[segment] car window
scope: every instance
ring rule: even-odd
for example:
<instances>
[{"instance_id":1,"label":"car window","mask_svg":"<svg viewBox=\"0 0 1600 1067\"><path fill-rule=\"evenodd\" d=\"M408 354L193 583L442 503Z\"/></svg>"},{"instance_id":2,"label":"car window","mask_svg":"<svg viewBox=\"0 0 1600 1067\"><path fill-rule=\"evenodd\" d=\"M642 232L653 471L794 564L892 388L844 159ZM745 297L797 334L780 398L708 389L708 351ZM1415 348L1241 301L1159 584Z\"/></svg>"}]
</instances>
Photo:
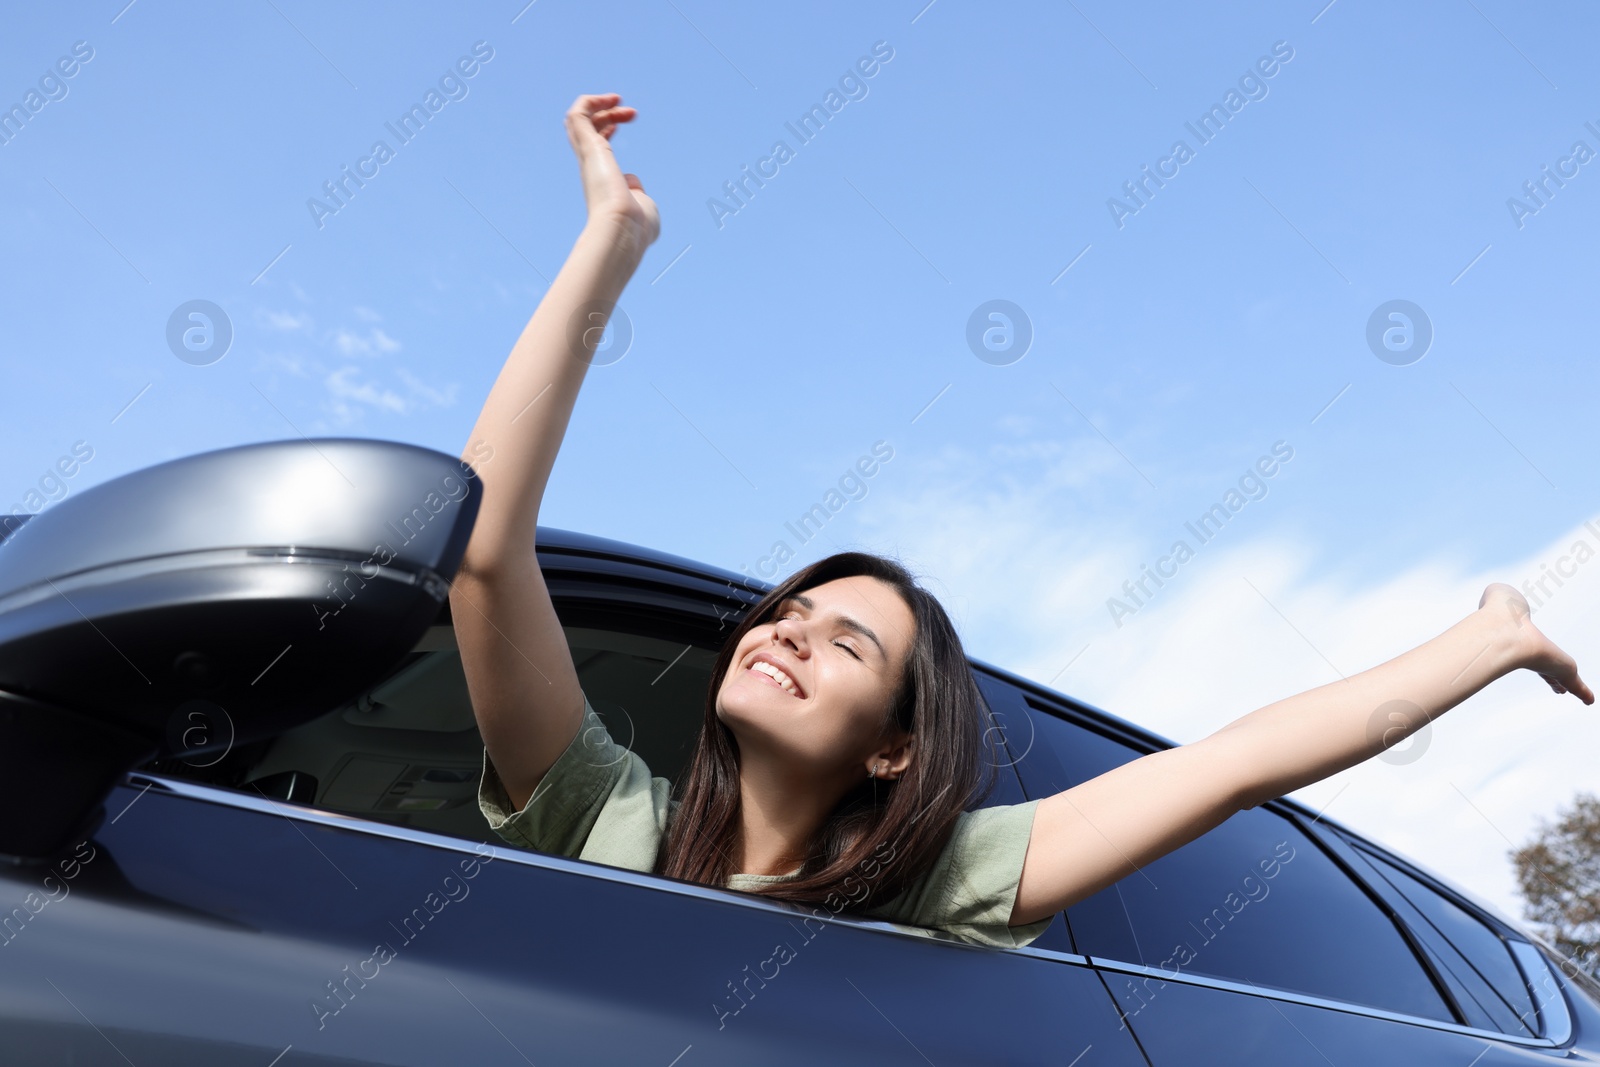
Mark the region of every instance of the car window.
<instances>
[{"instance_id":1,"label":"car window","mask_svg":"<svg viewBox=\"0 0 1600 1067\"><path fill-rule=\"evenodd\" d=\"M432 627L405 663L385 680L343 706L268 740L236 747L225 753L153 761L141 769L233 788L416 829L502 844L481 815L476 798L482 763L482 747L452 631L447 623ZM716 651L714 631L678 626L617 610L603 612L556 603L582 689L616 741L640 755L655 774L672 780L686 762L700 725Z\"/></svg>"},{"instance_id":2,"label":"car window","mask_svg":"<svg viewBox=\"0 0 1600 1067\"><path fill-rule=\"evenodd\" d=\"M344 706L271 739L233 747L225 753L151 761L142 770L233 788L406 827L506 845L489 827L476 802L483 748L451 629L446 618L429 630L405 663L384 680ZM617 743L639 755L654 775L675 781L688 762L704 716L704 705L718 651L728 632L729 612L674 612L591 596L553 598L583 691ZM981 806L1021 803L1024 798L998 729L984 732L984 762L994 770L994 786ZM225 728L226 723L196 722L192 730Z\"/></svg>"},{"instance_id":3,"label":"car window","mask_svg":"<svg viewBox=\"0 0 1600 1067\"><path fill-rule=\"evenodd\" d=\"M1526 1037L1538 1036L1538 1016L1527 981L1503 938L1469 911L1392 860L1352 840L1353 850L1377 889L1387 896L1416 936L1456 1000L1469 1025Z\"/></svg>"},{"instance_id":4,"label":"car window","mask_svg":"<svg viewBox=\"0 0 1600 1067\"><path fill-rule=\"evenodd\" d=\"M1175 972L1261 985L1452 1022L1457 1018L1392 918L1321 847L1286 817L1264 807L1239 812L1217 828L1069 909L1066 915L1080 953ZM1021 763L1025 785L1034 796L1070 788L1143 754L1141 747L1094 729L1086 717L1067 717L1042 701L1030 700L1039 752Z\"/></svg>"}]
</instances>

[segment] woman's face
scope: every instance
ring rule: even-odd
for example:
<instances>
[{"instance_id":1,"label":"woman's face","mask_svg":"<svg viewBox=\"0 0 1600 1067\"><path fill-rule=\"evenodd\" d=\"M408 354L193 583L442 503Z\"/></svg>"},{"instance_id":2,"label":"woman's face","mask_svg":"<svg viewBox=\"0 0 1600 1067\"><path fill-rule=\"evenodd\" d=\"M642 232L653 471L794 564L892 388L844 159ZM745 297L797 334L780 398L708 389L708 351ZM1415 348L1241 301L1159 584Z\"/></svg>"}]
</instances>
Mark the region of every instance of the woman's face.
<instances>
[{"instance_id":1,"label":"woman's face","mask_svg":"<svg viewBox=\"0 0 1600 1067\"><path fill-rule=\"evenodd\" d=\"M893 586L873 577L851 575L803 590L778 605L770 621L752 628L740 642L717 695L717 715L734 733L743 754L760 750L807 774L846 781L851 777L864 778L872 757L887 740L881 730L914 638L914 616ZM788 677L784 682L764 672L774 666Z\"/></svg>"}]
</instances>

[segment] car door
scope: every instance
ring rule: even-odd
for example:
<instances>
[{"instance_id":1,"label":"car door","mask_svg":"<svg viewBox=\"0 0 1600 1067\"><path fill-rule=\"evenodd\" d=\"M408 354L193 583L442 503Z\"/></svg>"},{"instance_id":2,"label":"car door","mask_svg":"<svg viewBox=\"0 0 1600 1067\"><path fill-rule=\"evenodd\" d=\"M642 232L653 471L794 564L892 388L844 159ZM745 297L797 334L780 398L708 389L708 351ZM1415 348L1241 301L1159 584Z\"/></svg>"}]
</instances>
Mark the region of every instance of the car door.
<instances>
[{"instance_id":1,"label":"car door","mask_svg":"<svg viewBox=\"0 0 1600 1067\"><path fill-rule=\"evenodd\" d=\"M741 894L507 846L462 802L477 782L451 779L477 741L448 690L449 650L436 632L401 673L417 694L392 682L262 747L204 766L143 768L111 795L106 821L52 885L67 887L0 947L0 1038L18 1062L301 1063L665 1063L1022 1063L1145 1064L1101 980L1082 958L1044 950L1000 950L943 940L913 928L836 916ZM614 735L670 767L678 740L658 727L682 714L728 620L728 601L685 579L627 560L540 554L584 684ZM22 901L40 874L0 873L0 892ZM1020 785L1007 765L991 803L1020 801Z\"/></svg>"},{"instance_id":2,"label":"car door","mask_svg":"<svg viewBox=\"0 0 1600 1067\"><path fill-rule=\"evenodd\" d=\"M1520 989L1528 974L1549 976L1537 954L1502 944L1485 979L1449 947L1433 947L1418 931L1423 909L1398 907L1399 892L1380 896L1353 867L1348 846L1330 847L1310 818L1286 804L1274 803L1238 813L1221 826L1069 909L1065 916L1074 947L1100 971L1153 1064L1270 1062L1274 1064L1381 1063L1477 1065L1543 1063L1572 1030L1561 999ZM1155 748L1153 741L1068 702L1019 684L990 683L991 702L1027 727L1028 752L1018 763L1029 796L1044 796L1075 785ZM1477 920L1463 914L1448 916L1460 940ZM1447 956L1457 978L1440 966Z\"/></svg>"}]
</instances>

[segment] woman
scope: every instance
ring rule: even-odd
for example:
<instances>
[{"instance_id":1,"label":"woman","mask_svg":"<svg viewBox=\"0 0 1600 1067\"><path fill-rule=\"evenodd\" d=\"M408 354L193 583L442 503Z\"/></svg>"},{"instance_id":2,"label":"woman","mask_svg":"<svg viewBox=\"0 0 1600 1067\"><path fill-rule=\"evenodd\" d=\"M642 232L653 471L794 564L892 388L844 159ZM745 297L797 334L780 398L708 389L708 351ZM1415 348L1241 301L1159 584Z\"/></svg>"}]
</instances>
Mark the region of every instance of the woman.
<instances>
[{"instance_id":1,"label":"woman","mask_svg":"<svg viewBox=\"0 0 1600 1067\"><path fill-rule=\"evenodd\" d=\"M953 628L941 606L896 562L866 553L839 553L794 574L749 611L719 652L698 743L678 797L635 756L614 745L583 693L533 551L539 504L604 320L659 230L658 211L636 176L620 172L609 138L637 113L615 94L578 96L565 119L580 168L589 216L573 250L509 355L477 422L465 458L495 457L481 472L482 506L450 598L463 666L486 750L479 802L492 828L515 844L945 931L994 945L1024 945L1043 932L1053 915L1249 808L1350 767L1397 743L1503 674L1526 668L1589 705L1594 699L1572 659L1535 628L1525 599L1509 585L1491 584L1473 613L1416 649L1355 676L1270 704L1193 743L1142 757L1061 793L1023 804L967 810L983 796L983 706ZM1412 711L1378 737L1370 727L1379 708Z\"/></svg>"}]
</instances>

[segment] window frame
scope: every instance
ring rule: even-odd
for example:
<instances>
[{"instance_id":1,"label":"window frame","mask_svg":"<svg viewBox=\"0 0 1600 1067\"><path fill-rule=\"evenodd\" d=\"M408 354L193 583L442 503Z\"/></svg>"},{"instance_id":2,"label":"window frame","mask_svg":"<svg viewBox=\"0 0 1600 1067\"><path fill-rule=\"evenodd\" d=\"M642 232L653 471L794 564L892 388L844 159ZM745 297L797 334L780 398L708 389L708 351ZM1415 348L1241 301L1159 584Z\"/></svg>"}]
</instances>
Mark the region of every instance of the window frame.
<instances>
[{"instance_id":1,"label":"window frame","mask_svg":"<svg viewBox=\"0 0 1600 1067\"><path fill-rule=\"evenodd\" d=\"M1375 841L1342 826L1325 824L1316 836L1362 884L1390 910L1396 923L1419 942L1422 936L1410 930L1413 920L1401 912L1417 912L1422 922L1428 922L1425 913L1382 877L1381 869L1372 866L1373 874L1367 874L1368 863L1361 855L1363 849L1395 867L1484 925L1505 945L1526 986L1540 1026L1534 1038L1463 1024L1470 1032L1522 1045L1557 1048L1572 1040L1571 1011L1560 982L1540 952L1524 934L1475 903L1443 881ZM1466 1017L1453 988L1438 975L1443 994L1462 1018ZM1472 959L1440 930L1439 935L1470 963ZM1413 948L1430 968L1433 963L1419 945Z\"/></svg>"},{"instance_id":2,"label":"window frame","mask_svg":"<svg viewBox=\"0 0 1600 1067\"><path fill-rule=\"evenodd\" d=\"M1472 1036L1527 1048L1559 1048L1572 1040L1571 1013L1559 978L1552 973L1542 954L1520 932L1499 921L1377 843L1329 821L1300 803L1284 797L1269 800L1258 806L1284 818L1318 848L1388 918L1457 1021L1452 1022L1256 984L1187 973L1176 975L1129 961L1087 954L1065 918L1076 954L1100 970L1193 985L1361 1015ZM1507 944L1530 989L1541 1023L1541 1036L1529 1037L1469 1025L1452 989L1436 969L1413 929L1340 849L1342 832L1412 874L1478 919L1489 920L1489 926ZM1176 745L1171 741L1137 727L1106 712L984 663L992 687L1010 690L1011 712L1052 717L1127 747L1136 757ZM1045 753L1040 763L1017 767L1027 797L1041 799L1041 772L1066 782L1065 767L1047 744L1033 749ZM1530 972L1535 964L1544 968L1537 982Z\"/></svg>"}]
</instances>

